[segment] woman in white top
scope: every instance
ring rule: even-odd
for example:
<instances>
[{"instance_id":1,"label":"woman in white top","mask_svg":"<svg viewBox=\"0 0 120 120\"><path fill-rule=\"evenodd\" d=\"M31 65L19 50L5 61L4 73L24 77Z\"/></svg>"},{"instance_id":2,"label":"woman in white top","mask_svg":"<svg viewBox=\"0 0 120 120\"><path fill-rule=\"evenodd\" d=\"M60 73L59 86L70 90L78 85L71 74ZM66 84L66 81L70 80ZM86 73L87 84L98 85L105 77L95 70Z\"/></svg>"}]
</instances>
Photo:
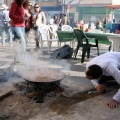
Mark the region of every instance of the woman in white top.
<instances>
[{"instance_id":1,"label":"woman in white top","mask_svg":"<svg viewBox=\"0 0 120 120\"><path fill-rule=\"evenodd\" d=\"M119 84L120 84L120 52L109 52L104 54L103 54L94 58L87 63L86 68L86 78L88 78L99 92L104 92L105 90L105 83L110 80L114 80L113 79ZM113 108L117 107L117 106L120 101L120 88L119 91L114 95L113 99L109 101L107 105L111 108Z\"/></svg>"},{"instance_id":2,"label":"woman in white top","mask_svg":"<svg viewBox=\"0 0 120 120\"><path fill-rule=\"evenodd\" d=\"M36 3L34 6L34 10L35 12L33 16L33 22L32 22L34 26L35 34L36 48L37 49L39 49L39 43L40 37L40 33L38 29L38 27L42 24L46 24L46 19L45 15L43 11L41 11L40 6L40 4Z\"/></svg>"}]
</instances>

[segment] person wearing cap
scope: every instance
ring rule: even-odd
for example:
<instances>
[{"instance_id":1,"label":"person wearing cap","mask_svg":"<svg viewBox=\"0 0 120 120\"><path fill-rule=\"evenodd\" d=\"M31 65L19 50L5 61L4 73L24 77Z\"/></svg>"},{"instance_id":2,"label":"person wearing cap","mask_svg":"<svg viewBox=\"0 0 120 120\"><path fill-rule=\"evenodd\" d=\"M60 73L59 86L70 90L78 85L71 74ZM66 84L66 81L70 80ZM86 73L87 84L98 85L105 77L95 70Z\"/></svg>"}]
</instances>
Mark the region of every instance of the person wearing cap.
<instances>
[{"instance_id":1,"label":"person wearing cap","mask_svg":"<svg viewBox=\"0 0 120 120\"><path fill-rule=\"evenodd\" d=\"M28 0L13 0L13 2L12 2L10 7L9 16L11 20L10 21L11 27L14 37L13 41L14 40L15 41L14 44L15 44L14 51L15 55L14 53L14 58L15 62L19 62L23 61L26 50L26 46L25 35L24 37L25 33L25 11L24 6L25 8L28 4Z\"/></svg>"},{"instance_id":2,"label":"person wearing cap","mask_svg":"<svg viewBox=\"0 0 120 120\"><path fill-rule=\"evenodd\" d=\"M13 47L12 42L12 33L9 22L10 21L8 7L4 4L2 4L0 8L1 12L0 10L0 16L1 24L0 22L2 36L2 46L5 46L5 37L7 33L8 37L11 47L12 45Z\"/></svg>"},{"instance_id":3,"label":"person wearing cap","mask_svg":"<svg viewBox=\"0 0 120 120\"><path fill-rule=\"evenodd\" d=\"M109 84L111 80L119 84L120 84L120 52L108 52L106 53L105 53L101 55L96 57L89 61L86 65L86 78L88 78L92 83L95 87L98 92L105 93L106 91L106 85L107 87L109 81ZM107 102L108 107L112 109L118 106L118 103L120 103L120 88L118 91L108 103Z\"/></svg>"}]
</instances>

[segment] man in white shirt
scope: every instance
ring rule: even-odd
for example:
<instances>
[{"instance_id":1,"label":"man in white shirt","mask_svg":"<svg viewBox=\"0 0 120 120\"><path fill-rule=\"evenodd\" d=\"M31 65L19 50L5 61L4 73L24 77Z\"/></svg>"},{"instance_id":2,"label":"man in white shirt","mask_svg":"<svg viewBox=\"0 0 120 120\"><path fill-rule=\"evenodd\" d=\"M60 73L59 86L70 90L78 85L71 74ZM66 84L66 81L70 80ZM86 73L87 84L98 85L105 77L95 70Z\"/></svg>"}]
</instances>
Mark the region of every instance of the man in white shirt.
<instances>
[{"instance_id":1,"label":"man in white shirt","mask_svg":"<svg viewBox=\"0 0 120 120\"><path fill-rule=\"evenodd\" d=\"M114 79L119 85L120 83L120 52L110 52L103 54L94 58L87 63L86 68L86 79L87 77L90 81L91 79L92 84L95 86L96 90L100 92L104 92L105 90L105 85L106 81L112 80ZM107 105L108 105L108 107L112 108L112 109L118 106L118 104L120 101L120 88L117 93L113 96L113 99L109 101Z\"/></svg>"}]
</instances>

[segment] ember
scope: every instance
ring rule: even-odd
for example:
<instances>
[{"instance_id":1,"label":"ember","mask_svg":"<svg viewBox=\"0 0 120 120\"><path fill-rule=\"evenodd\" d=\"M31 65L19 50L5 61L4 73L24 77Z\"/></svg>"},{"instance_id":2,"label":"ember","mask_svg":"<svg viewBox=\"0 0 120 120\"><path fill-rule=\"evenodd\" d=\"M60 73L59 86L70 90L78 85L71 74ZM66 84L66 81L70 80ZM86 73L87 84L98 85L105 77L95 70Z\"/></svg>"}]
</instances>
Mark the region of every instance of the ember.
<instances>
[{"instance_id":1,"label":"ember","mask_svg":"<svg viewBox=\"0 0 120 120\"><path fill-rule=\"evenodd\" d=\"M13 84L18 90L22 91L22 94L26 95L30 98L33 99L31 100L37 103L43 103L44 101L44 97L47 95L52 93L52 96L56 96L56 93L59 92L63 92L63 88L61 87L59 82L52 84L39 84L27 82L22 82L14 84ZM50 94L49 96L51 96Z\"/></svg>"}]
</instances>

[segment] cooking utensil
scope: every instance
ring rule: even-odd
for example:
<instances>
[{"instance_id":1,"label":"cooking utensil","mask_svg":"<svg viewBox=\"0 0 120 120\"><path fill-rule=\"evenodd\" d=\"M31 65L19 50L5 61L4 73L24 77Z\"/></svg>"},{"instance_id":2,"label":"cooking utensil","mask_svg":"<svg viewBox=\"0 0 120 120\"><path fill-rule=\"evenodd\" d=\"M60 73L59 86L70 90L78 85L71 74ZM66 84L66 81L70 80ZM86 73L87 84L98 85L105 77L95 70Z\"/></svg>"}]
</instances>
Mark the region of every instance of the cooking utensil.
<instances>
[{"instance_id":1,"label":"cooking utensil","mask_svg":"<svg viewBox=\"0 0 120 120\"><path fill-rule=\"evenodd\" d=\"M67 76L65 75L69 75L69 73L65 73L61 71L57 70L49 69L44 69L44 71L42 71L38 70L37 73L34 74L34 70L31 69L27 74L21 75L23 78L24 79L29 83L34 84L35 84L39 85L37 84L42 85L47 85L60 84L60 82Z\"/></svg>"}]
</instances>

